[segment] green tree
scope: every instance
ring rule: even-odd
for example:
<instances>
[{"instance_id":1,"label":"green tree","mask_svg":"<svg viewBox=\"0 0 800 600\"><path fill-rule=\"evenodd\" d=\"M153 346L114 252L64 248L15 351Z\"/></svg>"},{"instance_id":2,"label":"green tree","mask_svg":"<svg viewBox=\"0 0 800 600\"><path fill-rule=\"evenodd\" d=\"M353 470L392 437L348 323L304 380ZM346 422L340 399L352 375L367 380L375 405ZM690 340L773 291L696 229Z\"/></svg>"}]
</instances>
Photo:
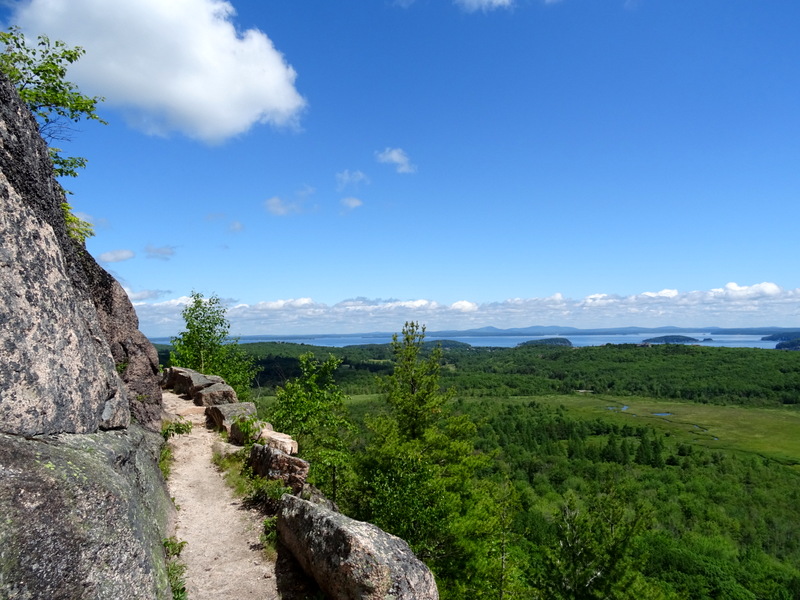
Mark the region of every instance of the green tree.
<instances>
[{"instance_id":1,"label":"green tree","mask_svg":"<svg viewBox=\"0 0 800 600\"><path fill-rule=\"evenodd\" d=\"M206 300L201 293L193 291L191 295L192 300L181 313L187 328L177 336L171 339L173 349L170 353L170 365L193 369L205 374L221 376L227 383L233 387L240 399L246 399L250 395L252 382L257 372L253 357L244 351L238 343L238 339L229 339L230 324L226 317L226 310L218 296L213 295Z\"/></svg>"},{"instance_id":2,"label":"green tree","mask_svg":"<svg viewBox=\"0 0 800 600\"><path fill-rule=\"evenodd\" d=\"M546 550L539 581L544 598L563 600L587 600L611 598L636 598L644 584L633 554L633 541L644 529L644 519L646 512L642 507L632 510L614 493L602 493L591 499L587 506L582 506L574 492L570 490L565 494L559 517L556 521L557 540Z\"/></svg>"},{"instance_id":3,"label":"green tree","mask_svg":"<svg viewBox=\"0 0 800 600\"><path fill-rule=\"evenodd\" d=\"M29 45L19 27L12 27L0 33L0 41L4 46L4 50L0 55L0 70L15 86L21 98L27 105L39 123L40 133L50 146L49 150L56 177L77 177L78 169L85 168L87 160L83 157L69 156L63 154L61 149L50 145L54 141L68 141L72 132L71 124L86 120L107 124L96 112L98 105L104 98L86 96L80 92L76 85L66 79L67 69L86 52L80 47L69 47L62 41L53 42L45 35L38 36L36 45ZM66 197L61 206L70 236L82 243L94 234L91 224L74 215Z\"/></svg>"},{"instance_id":4,"label":"green tree","mask_svg":"<svg viewBox=\"0 0 800 600\"><path fill-rule=\"evenodd\" d=\"M349 494L349 505L356 518L369 521L407 541L412 549L436 574L441 598L497 598L492 585L483 584L501 561L480 558L491 551L506 560L505 547L489 548L495 533L486 530L486 512L493 502L486 487L477 483L477 473L488 468L489 459L475 449L476 425L467 416L455 414L449 402L455 391L442 389L439 380L442 351L439 346L427 354L424 342L425 327L407 321L400 336L394 335L392 346L395 362L394 373L381 381L390 413L366 419L370 437L365 448L355 459L356 484ZM504 571L498 585L505 590L509 571Z\"/></svg>"},{"instance_id":5,"label":"green tree","mask_svg":"<svg viewBox=\"0 0 800 600\"><path fill-rule=\"evenodd\" d=\"M425 429L441 418L443 406L454 396L455 391L451 389L443 391L440 386L442 352L441 345L434 348L426 359L422 355L424 345L425 327L416 322L406 322L402 331L402 339L395 333L391 344L395 362L394 373L383 380L382 387L387 396L387 400L394 412L401 435L409 439L420 439Z\"/></svg>"},{"instance_id":6,"label":"green tree","mask_svg":"<svg viewBox=\"0 0 800 600\"><path fill-rule=\"evenodd\" d=\"M336 503L338 489L343 470L350 464L350 454L348 446L349 435L353 428L346 415L345 396L334 380L334 375L342 360L331 355L323 362L316 360L312 352L299 356L301 375L276 390L277 401L270 416L271 423L279 430L290 434L297 440L301 456L311 462L309 481L318 487Z\"/></svg>"}]
</instances>

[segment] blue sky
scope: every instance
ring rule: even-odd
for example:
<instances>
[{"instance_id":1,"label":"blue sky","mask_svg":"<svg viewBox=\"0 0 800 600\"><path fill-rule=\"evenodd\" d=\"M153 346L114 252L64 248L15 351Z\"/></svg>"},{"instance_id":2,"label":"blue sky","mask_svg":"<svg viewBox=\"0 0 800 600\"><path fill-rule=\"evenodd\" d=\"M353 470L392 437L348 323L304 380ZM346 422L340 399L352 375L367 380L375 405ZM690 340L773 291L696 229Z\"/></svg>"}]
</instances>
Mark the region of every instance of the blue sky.
<instances>
[{"instance_id":1,"label":"blue sky","mask_svg":"<svg viewBox=\"0 0 800 600\"><path fill-rule=\"evenodd\" d=\"M420 320L430 329L562 325L582 327L645 326L800 326L800 282L796 243L800 209L800 4L794 0L549 0L230 0L114 0L6 0L2 20L87 49L68 75L86 92L107 98L100 111L110 125L81 124L63 150L89 158L88 169L66 186L74 192L73 205L97 227L86 248L122 283L137 306L143 332L154 337L178 333L182 305L192 289L226 299L234 334L272 334L398 331L405 320Z\"/></svg>"}]
</instances>

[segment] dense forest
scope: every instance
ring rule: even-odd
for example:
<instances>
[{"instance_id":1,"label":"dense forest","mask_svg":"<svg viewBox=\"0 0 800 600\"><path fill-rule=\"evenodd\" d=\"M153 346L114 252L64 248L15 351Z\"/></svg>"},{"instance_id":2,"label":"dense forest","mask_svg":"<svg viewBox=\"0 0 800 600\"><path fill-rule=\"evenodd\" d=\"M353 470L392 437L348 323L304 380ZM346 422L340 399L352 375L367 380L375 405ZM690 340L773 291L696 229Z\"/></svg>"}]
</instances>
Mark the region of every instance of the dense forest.
<instances>
[{"instance_id":1,"label":"dense forest","mask_svg":"<svg viewBox=\"0 0 800 600\"><path fill-rule=\"evenodd\" d=\"M442 384L446 387L455 387L459 396L505 397L550 394L570 394L580 390L620 396L638 395L665 399L688 400L701 403L759 406L788 406L800 404L800 356L794 353L762 349L706 347L664 344L651 346L625 344L574 348L544 345L524 345L513 348L475 347L458 342L442 342ZM310 351L320 360L332 354L343 361L336 376L337 382L347 394L371 394L379 391L376 375L389 375L393 369L390 344L350 346L339 348L272 342L241 345L257 359L259 370L255 385L265 394L273 394L276 387L299 375L299 356ZM161 346L161 361L167 363L168 355ZM425 342L425 349L429 352L438 345Z\"/></svg>"},{"instance_id":2,"label":"dense forest","mask_svg":"<svg viewBox=\"0 0 800 600\"><path fill-rule=\"evenodd\" d=\"M338 414L315 432L303 426L295 431L312 462L312 479L348 513L403 537L436 574L443 598L537 598L800 599L800 409L800 354L771 350L662 345L654 346L615 345L580 348L551 345L528 345L515 348L474 347L454 342L428 344L417 329L392 344L333 348L283 343L244 344L259 366L253 394L262 416L297 427L287 419L299 399L318 398L315 409ZM412 381L425 392L416 396L403 386Z\"/></svg>"}]
</instances>

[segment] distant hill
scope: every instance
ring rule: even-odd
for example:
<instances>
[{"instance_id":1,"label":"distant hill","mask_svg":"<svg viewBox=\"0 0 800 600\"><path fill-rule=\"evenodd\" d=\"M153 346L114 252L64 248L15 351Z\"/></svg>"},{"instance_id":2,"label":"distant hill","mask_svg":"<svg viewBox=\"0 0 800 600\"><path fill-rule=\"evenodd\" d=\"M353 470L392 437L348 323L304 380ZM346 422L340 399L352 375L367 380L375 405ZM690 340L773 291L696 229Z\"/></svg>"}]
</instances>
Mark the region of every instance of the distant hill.
<instances>
[{"instance_id":1,"label":"distant hill","mask_svg":"<svg viewBox=\"0 0 800 600\"><path fill-rule=\"evenodd\" d=\"M769 336L792 335L800 338L800 332L795 328L771 327L736 328L706 327L677 327L673 326L651 327L638 327L634 326L626 327L583 329L565 326L529 326L531 327L502 329L494 327L486 327L464 330L427 331L428 335L439 337L524 336L553 336L566 337L572 335L601 335L652 334L675 335L702 332L710 335L758 335Z\"/></svg>"}]
</instances>

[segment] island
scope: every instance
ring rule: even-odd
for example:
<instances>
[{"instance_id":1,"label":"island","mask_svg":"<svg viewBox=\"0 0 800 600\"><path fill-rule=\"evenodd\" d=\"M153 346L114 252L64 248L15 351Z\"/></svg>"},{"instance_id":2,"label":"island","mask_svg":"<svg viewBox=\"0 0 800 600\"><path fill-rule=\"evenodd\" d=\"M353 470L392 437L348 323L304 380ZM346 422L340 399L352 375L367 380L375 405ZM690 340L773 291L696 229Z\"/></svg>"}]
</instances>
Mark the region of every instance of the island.
<instances>
[{"instance_id":1,"label":"island","mask_svg":"<svg viewBox=\"0 0 800 600\"><path fill-rule=\"evenodd\" d=\"M643 343L650 344L674 344L697 343L701 340L687 336L679 335L666 335L643 340Z\"/></svg>"},{"instance_id":2,"label":"island","mask_svg":"<svg viewBox=\"0 0 800 600\"><path fill-rule=\"evenodd\" d=\"M568 347L572 347L572 343L566 338L554 337L556 338L548 338L537 340L531 340L518 344L518 346L549 346Z\"/></svg>"}]
</instances>

